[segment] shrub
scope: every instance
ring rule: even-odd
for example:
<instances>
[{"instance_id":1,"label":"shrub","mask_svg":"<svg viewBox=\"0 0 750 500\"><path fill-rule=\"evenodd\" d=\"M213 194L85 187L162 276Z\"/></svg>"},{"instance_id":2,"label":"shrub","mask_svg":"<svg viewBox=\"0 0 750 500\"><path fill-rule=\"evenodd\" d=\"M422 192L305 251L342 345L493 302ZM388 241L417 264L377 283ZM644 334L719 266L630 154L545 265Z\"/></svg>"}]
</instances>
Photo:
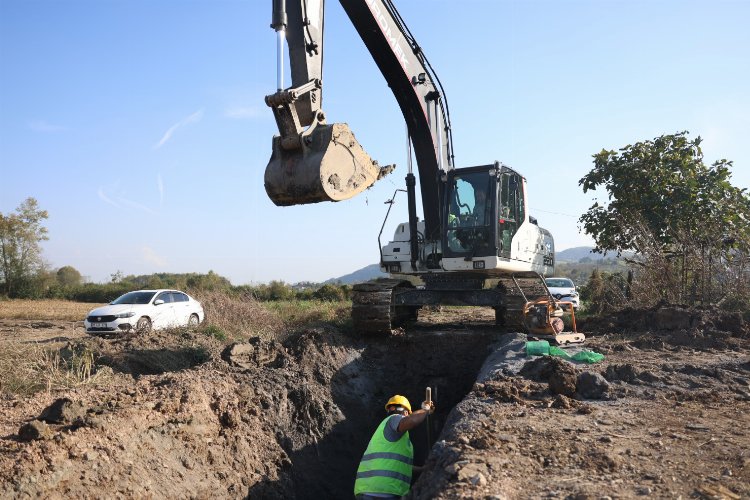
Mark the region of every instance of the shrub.
<instances>
[{"instance_id":1,"label":"shrub","mask_svg":"<svg viewBox=\"0 0 750 500\"><path fill-rule=\"evenodd\" d=\"M84 344L77 344L58 350L48 350L36 344L26 344L19 342L10 342L0 352L0 393L19 395L30 395L43 390L59 390L73 388L87 384L104 381L112 372L108 369L96 371L96 353Z\"/></svg>"},{"instance_id":2,"label":"shrub","mask_svg":"<svg viewBox=\"0 0 750 500\"><path fill-rule=\"evenodd\" d=\"M225 331L219 327L213 324L207 324L203 329L203 333L220 341L227 341L228 337Z\"/></svg>"},{"instance_id":3,"label":"shrub","mask_svg":"<svg viewBox=\"0 0 750 500\"><path fill-rule=\"evenodd\" d=\"M279 316L265 307L250 294L229 294L221 291L189 290L191 295L201 302L205 312L207 325L211 327L222 331L229 338L245 338L253 336L268 338L274 337L282 331L284 324Z\"/></svg>"},{"instance_id":4,"label":"shrub","mask_svg":"<svg viewBox=\"0 0 750 500\"><path fill-rule=\"evenodd\" d=\"M118 283L99 284L89 283L73 287L66 293L67 298L80 302L103 303L108 303L127 292L138 289L138 287L128 282L120 282Z\"/></svg>"},{"instance_id":5,"label":"shrub","mask_svg":"<svg viewBox=\"0 0 750 500\"><path fill-rule=\"evenodd\" d=\"M345 292L341 287L333 285L327 284L321 287L312 294L313 298L319 300L333 302L337 302L345 300Z\"/></svg>"}]
</instances>

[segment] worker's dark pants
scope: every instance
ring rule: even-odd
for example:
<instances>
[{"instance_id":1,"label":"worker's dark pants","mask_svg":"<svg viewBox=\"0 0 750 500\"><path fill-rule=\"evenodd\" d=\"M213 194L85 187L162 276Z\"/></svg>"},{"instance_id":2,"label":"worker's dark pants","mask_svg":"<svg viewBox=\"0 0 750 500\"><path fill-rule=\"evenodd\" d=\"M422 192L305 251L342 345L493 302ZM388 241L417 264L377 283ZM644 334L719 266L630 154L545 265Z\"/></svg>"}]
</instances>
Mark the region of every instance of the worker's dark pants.
<instances>
[{"instance_id":1,"label":"worker's dark pants","mask_svg":"<svg viewBox=\"0 0 750 500\"><path fill-rule=\"evenodd\" d=\"M395 495L381 496L372 496L366 493L364 494L356 495L356 500L397 500L403 497Z\"/></svg>"}]
</instances>

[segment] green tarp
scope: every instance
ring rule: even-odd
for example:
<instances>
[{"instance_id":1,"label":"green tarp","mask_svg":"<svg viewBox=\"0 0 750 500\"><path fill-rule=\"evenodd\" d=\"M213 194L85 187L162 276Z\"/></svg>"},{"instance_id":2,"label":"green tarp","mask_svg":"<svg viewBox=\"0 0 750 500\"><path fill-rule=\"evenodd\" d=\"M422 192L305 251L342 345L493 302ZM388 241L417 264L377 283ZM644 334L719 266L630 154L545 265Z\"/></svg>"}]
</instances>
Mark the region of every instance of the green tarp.
<instances>
[{"instance_id":1,"label":"green tarp","mask_svg":"<svg viewBox=\"0 0 750 500\"><path fill-rule=\"evenodd\" d=\"M593 351L582 350L572 355L557 346L551 346L547 340L541 341L530 341L526 343L526 351L528 356L539 355L547 355L559 357L571 361L586 363L591 364L600 362L604 359L604 355Z\"/></svg>"}]
</instances>

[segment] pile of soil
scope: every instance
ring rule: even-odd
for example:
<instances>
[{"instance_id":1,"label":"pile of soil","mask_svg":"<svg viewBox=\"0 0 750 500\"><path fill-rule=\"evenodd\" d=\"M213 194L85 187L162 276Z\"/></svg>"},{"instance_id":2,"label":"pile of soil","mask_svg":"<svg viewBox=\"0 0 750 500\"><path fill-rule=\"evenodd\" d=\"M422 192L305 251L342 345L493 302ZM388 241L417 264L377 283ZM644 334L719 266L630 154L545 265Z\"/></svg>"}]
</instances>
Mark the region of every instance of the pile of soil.
<instances>
[{"instance_id":1,"label":"pile of soil","mask_svg":"<svg viewBox=\"0 0 750 500\"><path fill-rule=\"evenodd\" d=\"M585 346L606 355L603 363L578 366L556 358L527 358L524 351L525 335L497 332L491 310L454 309L429 312L406 334L383 339L363 339L327 326L285 334L284 342L255 339L234 347L192 332L168 332L111 340L89 338L67 325L54 324L46 328L50 346L58 346L62 355L87 348L97 353L95 372L109 375L72 390L43 392L30 397L4 397L0 402L0 497L74 497L351 498L357 465L372 433L384 415L383 404L392 394L404 394L417 407L429 385L438 408L429 423L412 431L416 464L427 463L424 472L416 477L410 498L605 498L645 496L684 498L718 493L750 498L750 434L743 424L750 409L750 359L746 343L746 325L736 331L720 330L718 320L690 322L688 328L625 330L599 328ZM34 342L44 342L43 327L30 329ZM25 329L6 324L15 342ZM0 329L0 349L11 336Z\"/></svg>"},{"instance_id":2,"label":"pile of soil","mask_svg":"<svg viewBox=\"0 0 750 500\"><path fill-rule=\"evenodd\" d=\"M488 360L475 387L454 410L428 460L427 470L414 486L409 498L548 498L591 499L651 496L662 498L745 498L750 496L750 433L746 425L750 402L750 360L747 346L726 335L724 341L685 343L686 331L662 331L656 338L652 333L603 333L586 341L586 347L606 355L605 361L596 365L575 365L550 357L528 359L523 366L504 358Z\"/></svg>"}]
</instances>

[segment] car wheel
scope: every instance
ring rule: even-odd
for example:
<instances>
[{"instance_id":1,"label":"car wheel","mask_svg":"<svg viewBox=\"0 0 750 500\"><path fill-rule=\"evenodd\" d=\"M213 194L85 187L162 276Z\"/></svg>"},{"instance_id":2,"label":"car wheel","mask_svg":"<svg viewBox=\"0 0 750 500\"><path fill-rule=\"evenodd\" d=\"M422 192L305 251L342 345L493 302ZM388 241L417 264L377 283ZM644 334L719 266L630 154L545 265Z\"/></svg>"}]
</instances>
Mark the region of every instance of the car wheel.
<instances>
[{"instance_id":1,"label":"car wheel","mask_svg":"<svg viewBox=\"0 0 750 500\"><path fill-rule=\"evenodd\" d=\"M199 318L197 314L191 314L188 321L188 327L189 327L193 328L198 326L199 324Z\"/></svg>"},{"instance_id":2,"label":"car wheel","mask_svg":"<svg viewBox=\"0 0 750 500\"><path fill-rule=\"evenodd\" d=\"M138 321L136 325L136 333L147 333L151 331L152 325L151 320L147 317L141 317Z\"/></svg>"}]
</instances>

